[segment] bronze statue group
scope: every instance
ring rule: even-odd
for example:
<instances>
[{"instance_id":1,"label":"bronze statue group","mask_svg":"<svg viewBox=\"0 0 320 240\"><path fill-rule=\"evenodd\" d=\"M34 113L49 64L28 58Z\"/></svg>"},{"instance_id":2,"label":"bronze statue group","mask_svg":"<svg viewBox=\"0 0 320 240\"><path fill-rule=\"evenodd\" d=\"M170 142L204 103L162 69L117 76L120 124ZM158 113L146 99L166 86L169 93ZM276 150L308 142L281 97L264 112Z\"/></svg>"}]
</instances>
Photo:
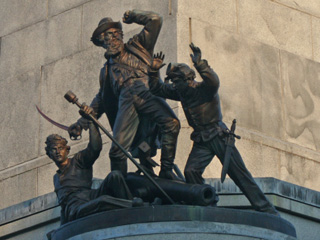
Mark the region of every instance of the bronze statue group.
<instances>
[{"instance_id":1,"label":"bronze statue group","mask_svg":"<svg viewBox=\"0 0 320 240\"><path fill-rule=\"evenodd\" d=\"M115 22L110 18L103 18L93 32L91 40L96 46L102 47L106 50L105 54L106 62L100 72L100 90L94 98L90 106L82 105L80 112L82 116L78 121L69 127L69 133L74 136L81 135L82 129L89 130L89 142L87 148L75 154L72 158L67 157L70 149L65 138L55 134L48 136L46 143L46 154L57 164L58 170L54 177L54 186L61 208L61 223L63 224L96 212L114 209L149 205L139 198L134 198L128 187L126 180L127 174L127 156L117 145L113 143L109 152L111 171L98 189L91 189L93 173L92 167L102 148L102 141L98 126L89 118L90 113L98 120L105 112L112 129L114 138L126 151L130 151L133 157L139 158L141 166L150 176L176 182L181 180L173 171L178 136L180 128L180 121L164 99L180 101L189 125L193 128L191 138L193 145L184 170L186 184L204 184L203 173L205 169L216 155L224 166L228 161L225 171L246 196L255 210L272 214L279 215L277 211L264 195L245 166L240 154L234 145L228 145L228 140L234 133L228 129L223 122L218 91L220 84L218 76L210 67L207 61L201 58L201 50L193 44L189 44L192 51L191 58L195 68L202 78L200 82L195 81L195 72L188 65L181 63L170 63L167 68L165 82L161 80L159 71L164 65L164 55L160 53L154 55L154 49L162 24L162 18L157 13L134 10L125 12L123 22L127 24L135 23L143 26L142 31L131 38L127 43L123 42L122 26L120 22ZM153 168L155 164L151 158L155 155L160 143L161 150L161 169L158 176L154 173Z\"/></svg>"}]
</instances>

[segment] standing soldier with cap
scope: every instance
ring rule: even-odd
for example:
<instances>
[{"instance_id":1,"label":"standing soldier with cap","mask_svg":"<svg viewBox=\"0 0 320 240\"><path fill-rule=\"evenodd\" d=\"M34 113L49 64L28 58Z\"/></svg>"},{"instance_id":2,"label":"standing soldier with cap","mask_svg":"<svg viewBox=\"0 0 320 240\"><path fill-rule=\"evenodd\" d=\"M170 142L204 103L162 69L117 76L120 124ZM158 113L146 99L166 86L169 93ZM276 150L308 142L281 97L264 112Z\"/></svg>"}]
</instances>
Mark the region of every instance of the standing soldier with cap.
<instances>
[{"instance_id":1,"label":"standing soldier with cap","mask_svg":"<svg viewBox=\"0 0 320 240\"><path fill-rule=\"evenodd\" d=\"M160 128L162 149L161 154L161 170L159 176L163 178L172 179L176 179L176 175L172 172L176 149L177 138L180 127L179 121L170 107L164 100L151 94L148 84L148 69L152 61L153 50L161 28L162 23L162 19L157 13L136 10L126 11L123 18L123 22L128 24L135 23L145 26L139 34L135 35L124 45L123 38L122 26L120 22L115 22L110 18L103 18L94 32L91 39L94 44L106 49L105 56L107 61L100 74L100 90L92 102L91 106L97 114L97 118L106 113L113 131L114 138L127 150L141 141L141 136L151 135L147 125L155 124ZM127 159L123 152L113 143L110 150L109 155L111 162L111 170L120 170L123 174L127 174ZM83 118L69 127L69 131L73 132L86 127L86 122ZM156 138L152 138L150 145L152 146Z\"/></svg>"},{"instance_id":2,"label":"standing soldier with cap","mask_svg":"<svg viewBox=\"0 0 320 240\"><path fill-rule=\"evenodd\" d=\"M159 75L159 70L163 65L164 56L160 53L155 56L149 72L149 84L151 92L158 96L174 100L181 101L182 106L189 124L194 130L190 137L194 142L184 171L187 183L202 184L205 182L202 176L205 169L216 155L224 166L229 161L229 167L225 170L228 174L249 200L255 210L278 215L278 213L274 207L265 196L254 180L250 173L245 166L240 154L234 145L234 137L238 137L234 134L235 122L230 132L222 120L222 116L219 96L218 91L220 84L217 74L211 69L206 60L201 59L201 50L192 44L190 46L193 52L191 57L195 67L203 80L202 82L195 81L195 73L187 64L168 64L166 81L171 80L173 84L165 83L162 82ZM232 150L228 155L228 149Z\"/></svg>"}]
</instances>

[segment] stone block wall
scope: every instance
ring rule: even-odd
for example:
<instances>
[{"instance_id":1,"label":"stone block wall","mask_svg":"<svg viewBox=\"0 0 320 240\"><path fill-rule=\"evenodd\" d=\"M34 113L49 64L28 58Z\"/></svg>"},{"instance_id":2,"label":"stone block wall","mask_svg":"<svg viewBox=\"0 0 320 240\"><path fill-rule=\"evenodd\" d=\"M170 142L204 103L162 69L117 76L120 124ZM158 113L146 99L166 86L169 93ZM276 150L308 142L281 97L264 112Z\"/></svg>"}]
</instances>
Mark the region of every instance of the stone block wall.
<instances>
[{"instance_id":1,"label":"stone block wall","mask_svg":"<svg viewBox=\"0 0 320 240\"><path fill-rule=\"evenodd\" d=\"M68 126L78 118L77 108L64 100L63 96L69 89L78 95L80 100L89 103L98 91L98 74L104 62L103 50L94 46L90 41L91 34L101 18L108 16L119 21L126 10L137 9L156 11L165 18L155 51L163 51L166 55L166 62L183 62L191 64L188 45L192 41L202 49L203 56L217 73L221 81L220 94L225 122L229 125L234 117L238 121L237 133L243 137L236 143L253 177L273 177L319 191L320 143L318 134L320 123L320 87L320 32L320 6L317 1L289 0L166 0L162 1L150 0L119 1L111 0L3 0L0 4L0 91L1 109L0 124L1 130L0 143L0 190L3 194L0 199L0 209L53 191L52 177L57 168L45 154L44 142L47 135L57 133L67 137L66 133L50 124L40 117L35 108L36 103L50 117ZM182 171L192 145L189 136L191 132L179 103L168 101L181 119L182 127L178 143L177 162ZM108 159L109 140L104 136L104 150L94 167L94 176L103 179L110 170ZM215 159L204 173L206 177L220 177L221 164ZM87 145L87 133L83 133L83 139L79 142L70 141L72 155ZM126 41L142 27L134 24L123 25ZM107 127L107 121L104 116L100 121Z\"/></svg>"},{"instance_id":2,"label":"stone block wall","mask_svg":"<svg viewBox=\"0 0 320 240\"><path fill-rule=\"evenodd\" d=\"M189 42L193 42L202 49L203 56L217 73L221 81L220 92L224 120L229 126L235 117L238 124L237 132L243 137L236 143L249 169L254 177L274 177L316 190L320 189L318 172L320 168L319 139L318 135L320 124L319 117L320 89L318 85L320 80L319 47L320 40L318 30L320 7L318 1L274 1L266 0L190 1L179 1L177 22L178 26L178 61L191 64L189 53L185 51ZM219 161L215 160L205 172L206 177L219 177L221 169Z\"/></svg>"}]
</instances>

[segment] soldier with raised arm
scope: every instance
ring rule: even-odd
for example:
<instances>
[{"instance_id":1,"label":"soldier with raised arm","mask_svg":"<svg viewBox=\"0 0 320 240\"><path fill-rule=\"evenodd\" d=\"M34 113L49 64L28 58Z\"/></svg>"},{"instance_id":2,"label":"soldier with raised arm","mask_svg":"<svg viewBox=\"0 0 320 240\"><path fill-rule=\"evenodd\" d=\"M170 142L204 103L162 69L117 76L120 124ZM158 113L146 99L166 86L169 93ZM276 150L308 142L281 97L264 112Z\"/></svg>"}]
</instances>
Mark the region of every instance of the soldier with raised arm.
<instances>
[{"instance_id":1,"label":"soldier with raised arm","mask_svg":"<svg viewBox=\"0 0 320 240\"><path fill-rule=\"evenodd\" d=\"M70 149L66 139L56 134L49 135L46 140L46 154L51 158L58 168L57 172L54 176L54 185L55 189L61 209L61 225L74 220L97 212L121 208L128 208L134 206L139 206L143 205L142 199L136 199L132 200L132 196L121 172L117 171L113 171L107 176L98 189L91 189L93 173L92 167L99 155L102 148L102 142L100 133L97 126L93 122L88 120L89 138L89 142L87 148L77 153L71 158L68 157ZM87 116L94 110L84 104L80 111L83 116Z\"/></svg>"},{"instance_id":2,"label":"soldier with raised arm","mask_svg":"<svg viewBox=\"0 0 320 240\"><path fill-rule=\"evenodd\" d=\"M188 65L179 63L169 65L167 69L167 74L166 81L171 80L172 84L162 82L159 74L159 70L163 65L164 54L160 53L155 56L149 72L149 84L151 92L158 96L178 101L181 101L182 106L189 124L194 130L191 136L193 142L193 147L187 161L184 172L187 183L201 184L205 183L202 175L205 169L216 155L224 166L225 162L225 155L227 147L227 138L234 132L230 132L222 120L222 116L219 96L218 91L220 84L217 74L211 69L206 60L201 59L201 50L192 44L190 46L193 52L191 57L195 67L203 80L202 82L195 81L195 73ZM230 162L227 173L249 200L255 210L278 215L278 213L274 207L267 199L245 166L240 154L233 144L229 160Z\"/></svg>"},{"instance_id":3,"label":"soldier with raised arm","mask_svg":"<svg viewBox=\"0 0 320 240\"><path fill-rule=\"evenodd\" d=\"M124 45L123 38L122 26L120 22L115 22L110 18L103 18L92 35L92 42L96 45L106 49L105 56L107 61L101 70L100 77L100 90L92 102L91 106L97 114L97 118L106 113L113 131L114 138L128 151L149 137L149 144L151 147L155 145L154 128L155 124L160 130L161 134L161 170L159 176L164 178L175 179L176 177L172 171L175 155L177 138L180 127L179 121L172 110L164 100L151 94L149 90L148 81L148 68L151 64L154 47L160 31L162 23L162 19L157 13L135 10L130 11L126 11L123 18L123 22L128 24L135 23L145 26L139 34L135 35ZM120 149L113 144L110 150L109 155L111 162L111 170L120 170L123 174L127 174L127 161L126 157ZM70 126L70 132L87 127L85 121L81 118L77 123ZM146 167L151 170L150 164L145 162ZM140 157L140 161L144 159Z\"/></svg>"}]
</instances>

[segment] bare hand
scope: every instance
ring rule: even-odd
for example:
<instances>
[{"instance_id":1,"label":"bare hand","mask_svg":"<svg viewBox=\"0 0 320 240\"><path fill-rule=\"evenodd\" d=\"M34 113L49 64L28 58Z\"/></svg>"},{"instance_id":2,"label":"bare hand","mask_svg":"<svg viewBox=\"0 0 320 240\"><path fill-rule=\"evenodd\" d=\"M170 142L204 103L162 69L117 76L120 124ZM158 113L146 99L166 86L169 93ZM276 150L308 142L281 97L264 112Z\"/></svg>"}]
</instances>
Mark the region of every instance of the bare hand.
<instances>
[{"instance_id":1,"label":"bare hand","mask_svg":"<svg viewBox=\"0 0 320 240\"><path fill-rule=\"evenodd\" d=\"M134 21L132 21L132 17L130 16L132 11L128 10L124 13L123 19L122 19L124 23L130 24Z\"/></svg>"},{"instance_id":2,"label":"bare hand","mask_svg":"<svg viewBox=\"0 0 320 240\"><path fill-rule=\"evenodd\" d=\"M197 47L192 43L189 45L191 49L193 52L193 54L190 54L192 60L194 64L198 64L200 62L201 58L201 52L200 48Z\"/></svg>"},{"instance_id":3,"label":"bare hand","mask_svg":"<svg viewBox=\"0 0 320 240\"><path fill-rule=\"evenodd\" d=\"M83 103L81 106L80 111L79 109L79 114L84 118L91 120L90 116L88 115L93 115L94 113L94 112L93 108L90 107L85 104L87 103Z\"/></svg>"},{"instance_id":4,"label":"bare hand","mask_svg":"<svg viewBox=\"0 0 320 240\"><path fill-rule=\"evenodd\" d=\"M157 71L162 68L162 67L167 64L164 64L163 61L165 57L165 56L162 52L162 50L160 53L154 54L151 66L149 67L153 70L156 70Z\"/></svg>"}]
</instances>

